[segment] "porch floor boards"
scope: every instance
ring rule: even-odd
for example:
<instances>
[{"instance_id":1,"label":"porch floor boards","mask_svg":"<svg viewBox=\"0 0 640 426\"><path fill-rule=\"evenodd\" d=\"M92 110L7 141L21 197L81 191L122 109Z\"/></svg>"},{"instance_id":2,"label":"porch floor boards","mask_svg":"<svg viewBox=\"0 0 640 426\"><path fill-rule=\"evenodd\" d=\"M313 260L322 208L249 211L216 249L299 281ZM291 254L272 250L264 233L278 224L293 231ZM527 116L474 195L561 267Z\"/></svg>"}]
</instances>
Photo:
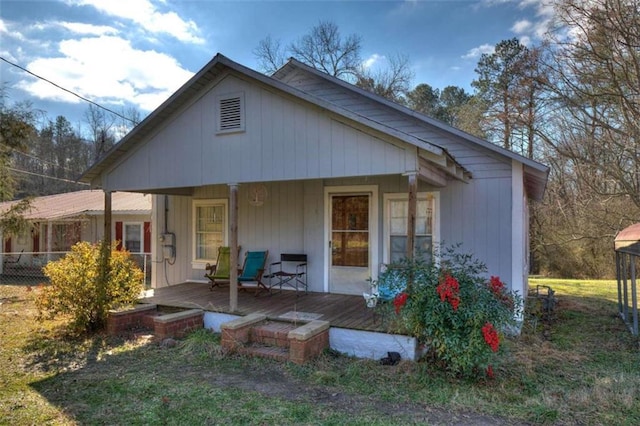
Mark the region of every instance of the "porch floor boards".
<instances>
[{"instance_id":1,"label":"porch floor boards","mask_svg":"<svg viewBox=\"0 0 640 426\"><path fill-rule=\"evenodd\" d=\"M280 316L290 312L296 312L320 314L319 320L329 321L331 326L350 329L374 331L384 331L380 320L375 319L372 310L366 308L364 298L360 296L309 292L308 294L285 290L276 290L271 294L263 292L256 298L253 289L247 291L238 291L238 311L232 313L238 315L246 315L252 313L263 314L272 319L276 319ZM231 313L229 309L229 286L217 287L210 291L208 284L189 282L177 285L155 289L153 295L141 300L145 303L153 303L157 305L184 308L199 308L207 311L225 313Z\"/></svg>"}]
</instances>

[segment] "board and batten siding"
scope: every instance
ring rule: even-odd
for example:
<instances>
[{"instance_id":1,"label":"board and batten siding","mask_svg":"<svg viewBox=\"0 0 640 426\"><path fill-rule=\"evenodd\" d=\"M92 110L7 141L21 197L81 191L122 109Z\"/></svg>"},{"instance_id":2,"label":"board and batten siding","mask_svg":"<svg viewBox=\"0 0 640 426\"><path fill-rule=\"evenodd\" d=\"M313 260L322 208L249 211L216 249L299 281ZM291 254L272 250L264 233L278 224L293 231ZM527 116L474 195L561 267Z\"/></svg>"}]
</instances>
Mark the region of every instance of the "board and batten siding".
<instances>
[{"instance_id":1,"label":"board and batten siding","mask_svg":"<svg viewBox=\"0 0 640 426\"><path fill-rule=\"evenodd\" d=\"M351 126L348 122L317 107L276 93L256 84L228 75L210 90L166 123L166 125L109 171L103 182L105 189L132 190L141 191L158 188L182 188L217 184L356 176L393 174L415 169L415 150L407 144L385 140ZM217 96L237 92L244 93L245 111L245 131L227 134L216 134L215 122Z\"/></svg>"},{"instance_id":2,"label":"board and batten siding","mask_svg":"<svg viewBox=\"0 0 640 426\"><path fill-rule=\"evenodd\" d=\"M421 139L445 149L464 167L471 172L474 178L491 177L506 177L511 175L511 160L481 147L475 145L457 136L430 125L421 120L402 113L394 109L353 92L303 70L297 70L287 75L283 81L292 86L326 100L349 111L366 117L404 133Z\"/></svg>"},{"instance_id":3,"label":"board and batten siding","mask_svg":"<svg viewBox=\"0 0 640 426\"><path fill-rule=\"evenodd\" d=\"M520 260L513 257L513 244L521 239L514 240L514 233L520 235L527 232L528 227L520 221L517 225L523 229L512 229L514 224L514 197L519 196L511 191L516 187L522 187L522 180L512 179L515 162L494 152L479 146L377 102L354 93L347 89L331 83L322 78L301 70L296 70L285 77L284 82L333 103L352 112L359 114L446 149L462 166L472 173L473 179L468 183L450 180L445 188L441 188L441 238L445 246L461 244L461 249L472 253L487 265L489 274L500 276L504 281L518 289L522 288L522 274L513 268Z\"/></svg>"},{"instance_id":4,"label":"board and batten siding","mask_svg":"<svg viewBox=\"0 0 640 426\"><path fill-rule=\"evenodd\" d=\"M282 252L299 252L308 254L309 290L323 292L323 283L327 236L324 227L324 186L342 186L375 185L378 189L378 229L382 230L385 218L383 194L407 192L407 177L397 175L274 182L265 183L268 194L262 207L249 205L247 194L250 184L240 184L238 193L239 211L238 225L239 243L242 247L240 262L247 250L269 250L268 263L277 261ZM471 184L452 182L445 188L435 188L419 181L419 192L439 191L440 195L440 224L441 240L448 246L462 243L461 250L474 253L479 259L486 263L490 274L499 276L507 283L512 283L511 226L511 198L510 179L498 178L475 181ZM203 265L193 264L193 200L204 199L228 199L228 185L216 185L197 188L193 197L169 196L168 231L176 234L177 254L180 260L173 265L162 265L161 257L156 260L160 262L154 269L156 286L170 285L192 280L205 282ZM163 224L164 196L156 196L156 207L158 228ZM383 261L384 234L380 232L376 246L379 260ZM169 275L164 279L164 269Z\"/></svg>"}]
</instances>

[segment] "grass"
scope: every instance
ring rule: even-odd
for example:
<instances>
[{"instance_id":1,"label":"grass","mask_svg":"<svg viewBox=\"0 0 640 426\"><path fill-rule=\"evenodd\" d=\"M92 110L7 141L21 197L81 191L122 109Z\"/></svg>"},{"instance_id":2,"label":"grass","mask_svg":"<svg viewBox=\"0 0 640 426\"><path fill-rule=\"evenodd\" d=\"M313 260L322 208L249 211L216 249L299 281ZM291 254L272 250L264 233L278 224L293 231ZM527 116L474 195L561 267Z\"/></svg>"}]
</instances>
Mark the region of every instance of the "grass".
<instances>
[{"instance_id":1,"label":"grass","mask_svg":"<svg viewBox=\"0 0 640 426\"><path fill-rule=\"evenodd\" d=\"M32 291L27 286L0 286L0 424L324 424L383 425L387 424L481 422L487 423L588 424L640 424L640 356L637 342L617 316L616 282L575 280L533 280L530 285L550 285L556 292L558 306L551 322L528 320L520 337L506 341L507 355L494 380L487 382L462 381L445 375L426 363L403 362L394 367L383 367L372 361L353 359L329 352L309 365L300 366L228 355L221 350L218 336L204 330L195 332L172 348L164 348L148 336L141 335L122 340L101 335L75 336L63 331L64 320L36 322Z\"/></svg>"}]
</instances>

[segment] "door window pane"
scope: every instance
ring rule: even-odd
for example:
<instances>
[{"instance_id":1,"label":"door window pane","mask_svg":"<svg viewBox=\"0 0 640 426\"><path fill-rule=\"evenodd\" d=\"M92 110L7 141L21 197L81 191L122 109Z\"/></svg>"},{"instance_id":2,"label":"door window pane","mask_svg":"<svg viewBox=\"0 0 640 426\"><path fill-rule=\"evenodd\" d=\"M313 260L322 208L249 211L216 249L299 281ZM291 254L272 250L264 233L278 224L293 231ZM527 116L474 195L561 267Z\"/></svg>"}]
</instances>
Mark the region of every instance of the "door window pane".
<instances>
[{"instance_id":1,"label":"door window pane","mask_svg":"<svg viewBox=\"0 0 640 426\"><path fill-rule=\"evenodd\" d=\"M332 196L332 266L345 266L368 267L369 261L369 195L350 195L346 196Z\"/></svg>"}]
</instances>

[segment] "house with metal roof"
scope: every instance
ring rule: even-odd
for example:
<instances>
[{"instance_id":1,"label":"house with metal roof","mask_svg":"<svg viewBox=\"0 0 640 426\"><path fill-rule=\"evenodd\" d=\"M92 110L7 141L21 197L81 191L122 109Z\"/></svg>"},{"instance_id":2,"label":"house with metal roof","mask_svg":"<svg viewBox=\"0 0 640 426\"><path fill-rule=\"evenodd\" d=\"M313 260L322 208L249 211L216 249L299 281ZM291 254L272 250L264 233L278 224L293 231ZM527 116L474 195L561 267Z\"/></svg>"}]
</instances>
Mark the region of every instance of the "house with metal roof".
<instances>
[{"instance_id":1,"label":"house with metal roof","mask_svg":"<svg viewBox=\"0 0 640 426\"><path fill-rule=\"evenodd\" d=\"M71 246L80 241L99 242L104 236L105 207L103 191L84 190L38 197L31 199L30 208L23 216L32 224L30 229L18 235L12 235L5 232L2 236L2 250L0 254L3 266L42 266L46 261L57 258L69 250ZM112 233L121 246L135 254L151 253L151 217L152 199L149 194L118 192L113 194L112 208ZM20 201L0 202L0 213L5 212Z\"/></svg>"}]
</instances>

